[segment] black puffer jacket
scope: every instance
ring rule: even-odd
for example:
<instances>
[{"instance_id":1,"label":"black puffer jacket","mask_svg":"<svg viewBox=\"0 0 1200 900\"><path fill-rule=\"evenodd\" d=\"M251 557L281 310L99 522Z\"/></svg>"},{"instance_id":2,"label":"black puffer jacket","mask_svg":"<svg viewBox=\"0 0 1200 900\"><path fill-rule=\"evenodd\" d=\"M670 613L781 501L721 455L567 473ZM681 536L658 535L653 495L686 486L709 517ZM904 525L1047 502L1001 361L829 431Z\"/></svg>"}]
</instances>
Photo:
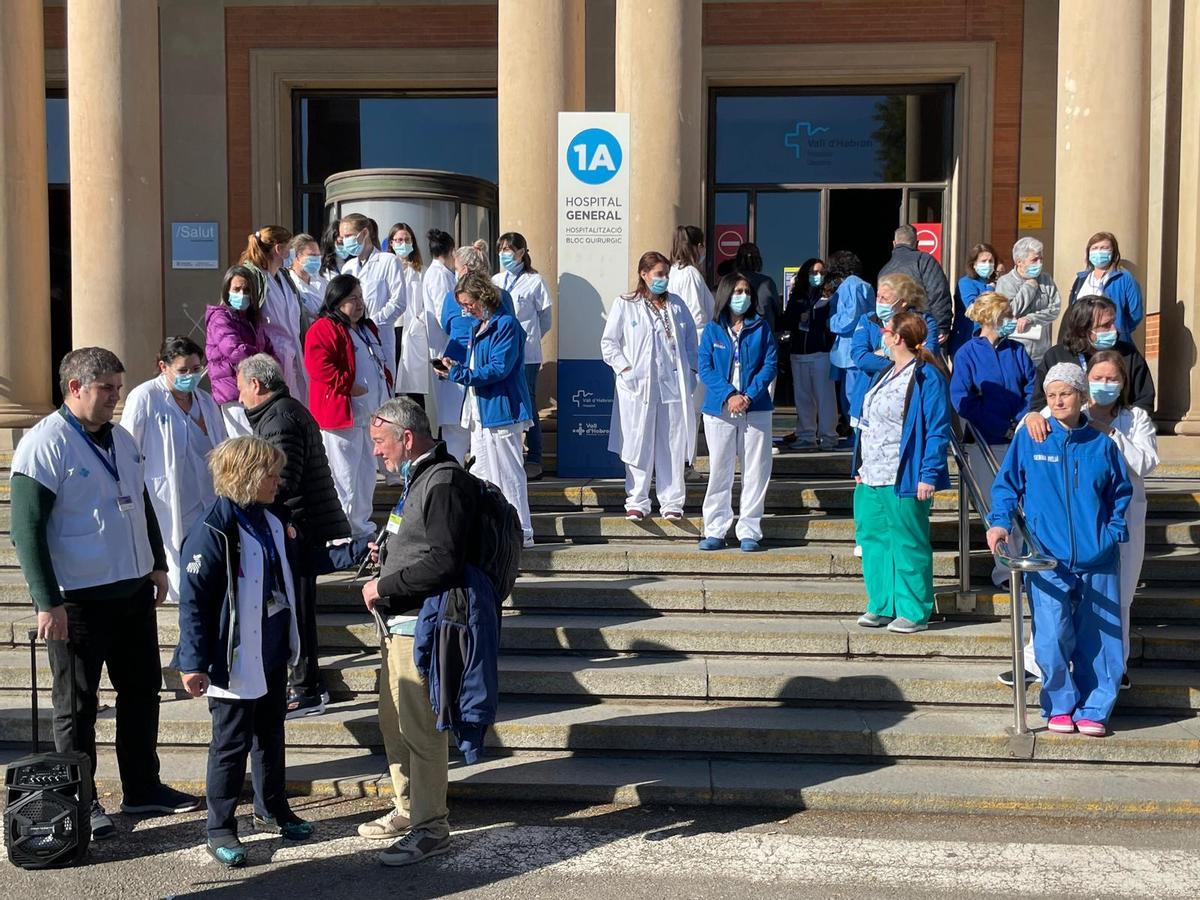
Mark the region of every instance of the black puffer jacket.
<instances>
[{"instance_id":1,"label":"black puffer jacket","mask_svg":"<svg viewBox=\"0 0 1200 900\"><path fill-rule=\"evenodd\" d=\"M337 494L322 440L321 431L311 413L284 388L260 406L246 411L255 436L264 439L283 452L287 460L283 470L277 500L288 507L293 522L304 545L320 547L330 540L350 537L350 527Z\"/></svg>"}]
</instances>

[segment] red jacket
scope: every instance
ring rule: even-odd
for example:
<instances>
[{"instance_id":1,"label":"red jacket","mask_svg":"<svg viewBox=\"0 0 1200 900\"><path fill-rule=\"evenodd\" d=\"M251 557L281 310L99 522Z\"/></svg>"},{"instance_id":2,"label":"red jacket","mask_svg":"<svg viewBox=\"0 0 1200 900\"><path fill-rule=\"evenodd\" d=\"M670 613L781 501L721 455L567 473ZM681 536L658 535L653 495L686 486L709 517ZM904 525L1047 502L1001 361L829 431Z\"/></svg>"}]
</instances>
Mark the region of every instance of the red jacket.
<instances>
[{"instance_id":1,"label":"red jacket","mask_svg":"<svg viewBox=\"0 0 1200 900\"><path fill-rule=\"evenodd\" d=\"M354 423L351 400L351 393L356 377L355 355L352 338L349 329L330 318L324 316L317 319L308 330L305 339L305 365L309 380L308 407L321 429L336 430L353 427ZM384 370L389 394L392 383L390 370ZM375 324L367 320L368 326L378 340L379 334Z\"/></svg>"}]
</instances>

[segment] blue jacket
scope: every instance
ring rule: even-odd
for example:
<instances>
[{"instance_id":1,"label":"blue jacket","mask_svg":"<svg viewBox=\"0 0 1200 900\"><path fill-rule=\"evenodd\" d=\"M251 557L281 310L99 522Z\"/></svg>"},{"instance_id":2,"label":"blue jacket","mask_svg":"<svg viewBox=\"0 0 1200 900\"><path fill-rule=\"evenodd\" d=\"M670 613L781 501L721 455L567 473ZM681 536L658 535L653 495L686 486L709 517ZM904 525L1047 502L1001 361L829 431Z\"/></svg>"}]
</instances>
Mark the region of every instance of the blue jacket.
<instances>
[{"instance_id":1,"label":"blue jacket","mask_svg":"<svg viewBox=\"0 0 1200 900\"><path fill-rule=\"evenodd\" d=\"M952 356L975 335L979 333L979 325L966 317L966 310L982 293L995 292L995 282L984 280L975 276L964 275L957 283L954 299L954 319L951 334L946 346L947 352Z\"/></svg>"},{"instance_id":2,"label":"blue jacket","mask_svg":"<svg viewBox=\"0 0 1200 900\"><path fill-rule=\"evenodd\" d=\"M857 417L861 415L863 401L871 383L871 377L892 365L888 358L876 354L882 343L882 324L875 313L871 312L860 317L853 334L851 345L851 357L853 365L869 377L847 382L851 416ZM927 311L923 315L928 331L925 346L934 354L939 353L937 341L938 332L936 322Z\"/></svg>"},{"instance_id":3,"label":"blue jacket","mask_svg":"<svg viewBox=\"0 0 1200 900\"><path fill-rule=\"evenodd\" d=\"M426 684L439 731L451 730L468 765L478 761L487 728L494 723L499 700L498 659L500 639L500 601L490 579L476 566L468 564L465 569L466 585L426 599L415 626L413 652L415 665Z\"/></svg>"},{"instance_id":4,"label":"blue jacket","mask_svg":"<svg viewBox=\"0 0 1200 900\"><path fill-rule=\"evenodd\" d=\"M1112 570L1117 565L1117 545L1129 539L1125 515L1133 492L1122 453L1111 439L1082 420L1080 426L1070 430L1052 418L1049 436L1040 444L1034 442L1025 429L1018 430L993 484L988 525L1012 529L1012 513L1018 502L1022 505L1027 526L1048 554L1072 571Z\"/></svg>"},{"instance_id":5,"label":"blue jacket","mask_svg":"<svg viewBox=\"0 0 1200 900\"><path fill-rule=\"evenodd\" d=\"M1036 377L1035 367L1025 348L1019 342L1003 339L994 346L986 337L978 336L968 341L955 356L950 386L951 401L959 415L973 424L990 445L1007 442L1011 430L1030 408Z\"/></svg>"},{"instance_id":6,"label":"blue jacket","mask_svg":"<svg viewBox=\"0 0 1200 900\"><path fill-rule=\"evenodd\" d=\"M773 410L773 402L768 390L770 383L776 378L777 364L776 342L770 328L761 316L752 311L745 317L742 330L735 343L743 388L739 391L732 386L735 344L727 329L731 316L727 308L722 312L719 320L709 322L702 333L699 348L699 375L706 389L702 413L720 417L725 402L736 393L742 393L751 400L749 412Z\"/></svg>"},{"instance_id":7,"label":"blue jacket","mask_svg":"<svg viewBox=\"0 0 1200 900\"><path fill-rule=\"evenodd\" d=\"M524 371L526 334L517 319L508 312L497 311L485 322L479 325L465 347L453 339L447 346L446 356L457 361L451 368L448 377L452 381L474 389L478 402L481 424L485 427L498 427L531 420L533 408ZM474 345L474 368L467 366L472 341Z\"/></svg>"},{"instance_id":8,"label":"blue jacket","mask_svg":"<svg viewBox=\"0 0 1200 900\"><path fill-rule=\"evenodd\" d=\"M874 310L876 302L874 288L856 275L849 275L839 286L831 298L832 313L829 322L829 330L836 336L829 360L834 367L848 369L856 367L851 356L852 338L860 318Z\"/></svg>"},{"instance_id":9,"label":"blue jacket","mask_svg":"<svg viewBox=\"0 0 1200 900\"><path fill-rule=\"evenodd\" d=\"M1130 272L1119 267L1115 272L1109 275L1103 285L1103 296L1112 301L1116 308L1115 323L1120 339L1133 343L1132 333L1144 319L1144 309L1142 293L1139 285ZM1072 304L1078 299L1091 268L1078 272L1069 296L1068 305Z\"/></svg>"},{"instance_id":10,"label":"blue jacket","mask_svg":"<svg viewBox=\"0 0 1200 900\"><path fill-rule=\"evenodd\" d=\"M450 344L458 346L465 352L461 359L466 359L465 354L475 327L479 324L479 320L466 314L459 305L453 292L448 292L443 301L439 318L439 322L449 339ZM498 287L501 303L501 310L511 315L516 315L511 295L507 290ZM449 351L444 355L456 359L461 358Z\"/></svg>"},{"instance_id":11,"label":"blue jacket","mask_svg":"<svg viewBox=\"0 0 1200 900\"><path fill-rule=\"evenodd\" d=\"M904 420L901 434L900 463L894 490L899 497L915 498L919 482L929 484L940 490L950 487L947 454L951 430L950 409L945 378L936 367L918 359L909 386L904 408ZM857 475L861 465L861 430L856 430L852 474ZM871 379L871 386L879 382L894 364L889 363Z\"/></svg>"}]
</instances>

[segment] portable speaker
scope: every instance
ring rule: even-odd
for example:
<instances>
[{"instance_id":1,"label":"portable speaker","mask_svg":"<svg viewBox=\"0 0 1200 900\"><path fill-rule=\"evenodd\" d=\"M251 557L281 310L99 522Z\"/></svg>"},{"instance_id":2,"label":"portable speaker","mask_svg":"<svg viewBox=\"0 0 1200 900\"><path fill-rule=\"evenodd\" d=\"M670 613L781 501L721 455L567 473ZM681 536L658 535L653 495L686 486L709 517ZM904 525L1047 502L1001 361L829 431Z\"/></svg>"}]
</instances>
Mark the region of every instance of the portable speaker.
<instances>
[{"instance_id":1,"label":"portable speaker","mask_svg":"<svg viewBox=\"0 0 1200 900\"><path fill-rule=\"evenodd\" d=\"M91 836L90 813L93 798L89 757L81 752L39 752L38 700L36 674L36 631L30 631L32 681L33 753L9 764L5 773L6 806L4 816L5 840L9 858L14 865L26 869L41 869L79 864L86 857ZM75 704L75 680L73 654L71 658L72 711Z\"/></svg>"}]
</instances>

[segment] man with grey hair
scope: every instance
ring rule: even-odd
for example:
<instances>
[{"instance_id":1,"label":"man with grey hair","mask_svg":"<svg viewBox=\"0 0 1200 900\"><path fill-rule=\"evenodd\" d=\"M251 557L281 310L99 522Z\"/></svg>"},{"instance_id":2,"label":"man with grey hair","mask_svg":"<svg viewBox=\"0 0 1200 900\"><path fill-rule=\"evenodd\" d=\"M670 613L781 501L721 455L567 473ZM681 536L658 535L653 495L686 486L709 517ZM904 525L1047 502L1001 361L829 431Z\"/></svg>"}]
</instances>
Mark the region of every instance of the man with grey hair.
<instances>
[{"instance_id":1,"label":"man with grey hair","mask_svg":"<svg viewBox=\"0 0 1200 900\"><path fill-rule=\"evenodd\" d=\"M378 715L394 789L395 807L379 818L359 827L360 836L394 842L379 858L386 866L408 865L449 851L447 792L448 742L446 732L438 732L428 690L414 662L415 620L426 598L467 585L468 552L477 529L478 489L472 477L462 469L443 443L433 439L427 415L407 397L386 401L369 421L374 456L382 460L388 471L402 475L405 486L401 499L389 517L386 538L374 556L380 563L380 577L363 585L365 607L379 615L387 628L381 636L381 665Z\"/></svg>"},{"instance_id":2,"label":"man with grey hair","mask_svg":"<svg viewBox=\"0 0 1200 900\"><path fill-rule=\"evenodd\" d=\"M1038 239L1028 236L1017 239L1012 251L1014 267L996 281L996 292L1011 299L1012 312L1016 318L1016 330L1009 338L1024 345L1035 364L1039 364L1052 343L1052 329L1061 309L1061 298L1054 280L1044 271L1043 244Z\"/></svg>"},{"instance_id":3,"label":"man with grey hair","mask_svg":"<svg viewBox=\"0 0 1200 900\"><path fill-rule=\"evenodd\" d=\"M112 351L92 346L67 353L58 369L64 405L39 422L20 440L13 458L11 480L11 537L37 612L37 636L46 640L53 681L54 735L58 752L80 751L90 756L93 787L96 764L95 725L102 668L106 666L116 693L116 753L123 791L122 810L127 813L180 813L199 809L200 800L161 784L157 747L161 677L156 610L167 598L167 561L158 522L144 486L144 462L130 433L111 424L123 383L124 366ZM92 800L91 835L100 840L114 836L116 828L98 800Z\"/></svg>"},{"instance_id":4,"label":"man with grey hair","mask_svg":"<svg viewBox=\"0 0 1200 900\"><path fill-rule=\"evenodd\" d=\"M268 354L258 354L245 358L236 368L239 396L254 436L267 440L287 457L275 502L286 506L300 545L308 559L323 551L328 543L350 538L350 527L339 500L317 422L305 406L290 395L278 362ZM329 700L319 668L316 610L317 577L310 575L296 575L297 619L301 642L300 660L290 673L287 717L292 718L323 713Z\"/></svg>"},{"instance_id":5,"label":"man with grey hair","mask_svg":"<svg viewBox=\"0 0 1200 900\"><path fill-rule=\"evenodd\" d=\"M929 312L937 324L939 346L945 344L952 328L953 312L953 303L946 275L941 266L931 255L918 250L917 230L911 225L905 224L895 229L892 257L879 272L879 276L895 273L907 274L922 285L927 295Z\"/></svg>"}]
</instances>

